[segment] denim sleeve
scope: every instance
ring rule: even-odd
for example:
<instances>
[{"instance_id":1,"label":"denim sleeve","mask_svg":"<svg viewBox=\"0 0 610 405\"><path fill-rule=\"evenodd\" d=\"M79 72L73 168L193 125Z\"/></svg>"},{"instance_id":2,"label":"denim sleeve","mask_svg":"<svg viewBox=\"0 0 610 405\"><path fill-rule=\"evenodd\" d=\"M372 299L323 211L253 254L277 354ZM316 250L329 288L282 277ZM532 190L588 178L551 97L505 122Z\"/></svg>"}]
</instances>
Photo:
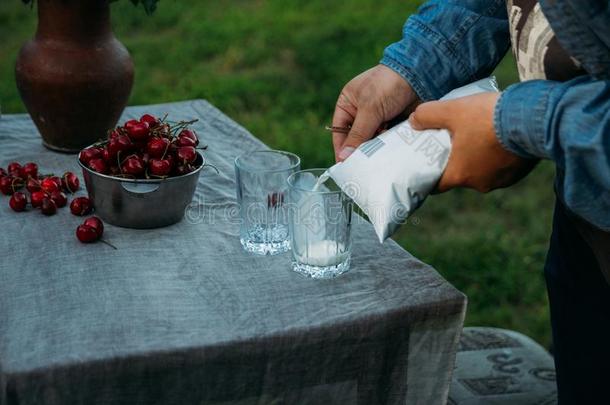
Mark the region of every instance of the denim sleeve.
<instances>
[{"instance_id":1,"label":"denim sleeve","mask_svg":"<svg viewBox=\"0 0 610 405\"><path fill-rule=\"evenodd\" d=\"M509 150L521 156L529 158L544 158L553 160L558 168L558 181L556 185L559 196L572 211L602 229L610 230L610 80L596 80L588 76L582 76L567 82L558 82L543 80L528 81L510 86L501 96L497 104L495 114L495 128L499 141Z\"/></svg>"},{"instance_id":2,"label":"denim sleeve","mask_svg":"<svg viewBox=\"0 0 610 405\"><path fill-rule=\"evenodd\" d=\"M380 63L394 70L406 80L423 101L438 99L451 90L489 75L505 54L510 44L509 26L505 0L430 0L421 6L417 14L411 16L404 25L402 40L387 47Z\"/></svg>"}]
</instances>

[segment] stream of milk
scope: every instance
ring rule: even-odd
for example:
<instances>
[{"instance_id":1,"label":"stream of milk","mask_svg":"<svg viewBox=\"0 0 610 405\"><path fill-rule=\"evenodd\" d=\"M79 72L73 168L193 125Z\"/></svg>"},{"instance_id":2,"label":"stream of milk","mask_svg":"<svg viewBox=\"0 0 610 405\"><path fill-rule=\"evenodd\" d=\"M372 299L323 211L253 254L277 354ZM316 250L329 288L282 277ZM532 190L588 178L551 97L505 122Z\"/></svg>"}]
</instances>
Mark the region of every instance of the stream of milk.
<instances>
[{"instance_id":1,"label":"stream of milk","mask_svg":"<svg viewBox=\"0 0 610 405\"><path fill-rule=\"evenodd\" d=\"M325 183L330 177L329 171L327 169L317 180L313 188L312 187L312 191L317 192L323 183Z\"/></svg>"}]
</instances>

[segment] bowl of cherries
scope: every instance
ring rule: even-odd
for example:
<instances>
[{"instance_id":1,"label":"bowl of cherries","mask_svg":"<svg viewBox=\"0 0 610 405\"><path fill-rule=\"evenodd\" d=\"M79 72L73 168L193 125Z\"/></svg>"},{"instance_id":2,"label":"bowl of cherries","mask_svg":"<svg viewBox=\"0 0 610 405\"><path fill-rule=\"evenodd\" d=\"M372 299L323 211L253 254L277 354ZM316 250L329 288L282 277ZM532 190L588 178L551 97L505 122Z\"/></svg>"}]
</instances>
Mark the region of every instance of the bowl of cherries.
<instances>
[{"instance_id":1,"label":"bowl of cherries","mask_svg":"<svg viewBox=\"0 0 610 405\"><path fill-rule=\"evenodd\" d=\"M201 151L207 147L201 147L198 135L189 127L197 120L176 122L146 114L137 120L133 119L109 131L107 138L84 149L79 153L79 163L83 171L83 176L86 187L98 215L105 221L113 225L131 228L144 229L163 227L179 222L183 218L186 208L192 201L202 169L208 165Z\"/></svg>"}]
</instances>

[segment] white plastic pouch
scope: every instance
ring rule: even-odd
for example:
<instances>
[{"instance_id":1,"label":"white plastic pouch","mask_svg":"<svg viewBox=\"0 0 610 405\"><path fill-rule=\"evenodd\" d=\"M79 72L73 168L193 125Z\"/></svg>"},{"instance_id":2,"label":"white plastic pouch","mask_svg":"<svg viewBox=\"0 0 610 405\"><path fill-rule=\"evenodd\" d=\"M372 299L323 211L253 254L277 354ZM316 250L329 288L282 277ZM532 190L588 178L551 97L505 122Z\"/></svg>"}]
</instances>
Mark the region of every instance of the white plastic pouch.
<instances>
[{"instance_id":1,"label":"white plastic pouch","mask_svg":"<svg viewBox=\"0 0 610 405\"><path fill-rule=\"evenodd\" d=\"M348 159L331 167L327 172L342 190L362 209L372 223L380 242L391 236L423 202L436 185L446 167L451 148L450 133L446 130L431 130L419 131L413 130L408 121L404 121L378 136L360 145ZM499 91L495 78L490 77L453 90L440 100L454 99L483 92Z\"/></svg>"}]
</instances>

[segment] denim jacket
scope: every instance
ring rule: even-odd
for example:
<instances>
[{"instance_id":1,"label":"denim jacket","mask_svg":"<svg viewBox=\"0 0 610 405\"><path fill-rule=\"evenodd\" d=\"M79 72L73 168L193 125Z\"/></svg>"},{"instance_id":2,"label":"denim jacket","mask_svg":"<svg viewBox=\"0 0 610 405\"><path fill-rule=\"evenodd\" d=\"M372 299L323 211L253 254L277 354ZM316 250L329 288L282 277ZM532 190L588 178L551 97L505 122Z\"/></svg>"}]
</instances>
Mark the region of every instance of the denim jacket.
<instances>
[{"instance_id":1,"label":"denim jacket","mask_svg":"<svg viewBox=\"0 0 610 405\"><path fill-rule=\"evenodd\" d=\"M578 61L588 74L566 82L543 80L531 80L512 85L503 92L497 104L494 118L497 137L501 144L514 153L523 157L552 159L557 167L556 191L559 197L571 211L602 230L610 231L610 2L601 0L539 0L540 5L560 44L568 54ZM408 19L404 27L402 39L386 48L381 63L391 68L407 80L421 99L426 101L437 99L452 89L489 75L510 47L509 27L505 0L430 0Z\"/></svg>"}]
</instances>

